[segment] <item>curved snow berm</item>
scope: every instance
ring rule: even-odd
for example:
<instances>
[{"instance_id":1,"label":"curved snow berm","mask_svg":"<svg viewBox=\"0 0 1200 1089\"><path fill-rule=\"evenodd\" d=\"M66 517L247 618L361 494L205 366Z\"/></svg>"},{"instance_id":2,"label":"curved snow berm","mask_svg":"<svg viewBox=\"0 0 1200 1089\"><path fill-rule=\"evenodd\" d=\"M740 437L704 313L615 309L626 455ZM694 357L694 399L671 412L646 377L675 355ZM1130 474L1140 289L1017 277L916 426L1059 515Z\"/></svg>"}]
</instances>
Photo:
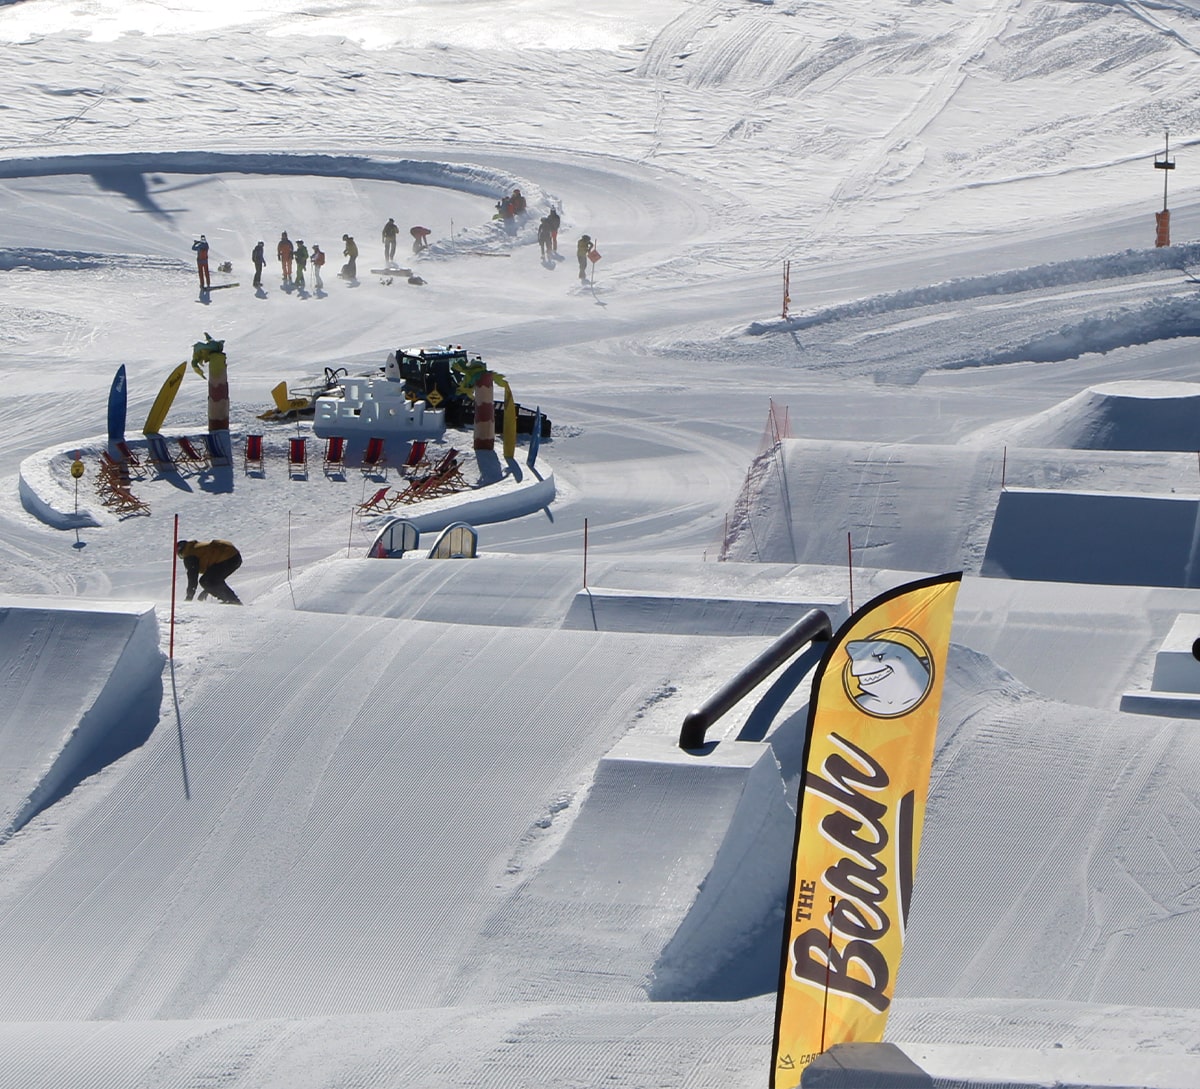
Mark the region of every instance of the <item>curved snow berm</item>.
<instances>
[{"instance_id":1,"label":"curved snow berm","mask_svg":"<svg viewBox=\"0 0 1200 1089\"><path fill-rule=\"evenodd\" d=\"M97 603L0 596L0 659L6 664L0 677L0 799L0 842L7 838L40 811L95 771L144 742L159 716L163 656L158 646L158 628L152 605Z\"/></svg>"},{"instance_id":2,"label":"curved snow berm","mask_svg":"<svg viewBox=\"0 0 1200 1089\"><path fill-rule=\"evenodd\" d=\"M1096 450L1195 452L1200 449L1200 383L1140 380L1111 382L1090 387L1052 408L1024 420L1008 421L983 428L960 440L966 445L986 445L1001 442L1012 446Z\"/></svg>"}]
</instances>

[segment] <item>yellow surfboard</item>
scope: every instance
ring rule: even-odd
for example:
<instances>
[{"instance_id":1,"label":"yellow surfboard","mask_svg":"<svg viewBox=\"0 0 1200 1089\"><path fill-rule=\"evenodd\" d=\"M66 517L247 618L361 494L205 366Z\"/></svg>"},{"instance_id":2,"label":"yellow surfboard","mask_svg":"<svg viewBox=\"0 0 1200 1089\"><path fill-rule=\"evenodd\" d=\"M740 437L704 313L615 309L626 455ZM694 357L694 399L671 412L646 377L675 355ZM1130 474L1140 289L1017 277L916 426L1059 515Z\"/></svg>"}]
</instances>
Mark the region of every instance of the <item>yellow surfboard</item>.
<instances>
[{"instance_id":1,"label":"yellow surfboard","mask_svg":"<svg viewBox=\"0 0 1200 1089\"><path fill-rule=\"evenodd\" d=\"M187 362L179 364L170 374L164 383L152 406L143 428L143 434L147 435L159 433L186 372Z\"/></svg>"}]
</instances>

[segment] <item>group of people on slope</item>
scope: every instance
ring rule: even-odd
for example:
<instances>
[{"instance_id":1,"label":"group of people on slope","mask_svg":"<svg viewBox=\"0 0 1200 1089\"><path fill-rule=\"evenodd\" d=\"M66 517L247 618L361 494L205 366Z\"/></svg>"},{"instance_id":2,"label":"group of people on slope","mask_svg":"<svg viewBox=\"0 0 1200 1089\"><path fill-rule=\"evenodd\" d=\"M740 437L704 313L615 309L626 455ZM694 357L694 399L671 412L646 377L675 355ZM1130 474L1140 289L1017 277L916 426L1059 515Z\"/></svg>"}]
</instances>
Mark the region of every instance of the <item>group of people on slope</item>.
<instances>
[{"instance_id":1,"label":"group of people on slope","mask_svg":"<svg viewBox=\"0 0 1200 1089\"><path fill-rule=\"evenodd\" d=\"M322 270L326 261L326 253L315 242L310 251L301 238L293 242L284 230L276 246L276 255L281 267L282 277L284 284L293 284L302 291L306 285L305 271L311 266L314 290L323 289ZM264 242L260 240L253 249L251 259L254 269L253 287L262 287L262 275L266 262ZM350 236L343 235L343 241Z\"/></svg>"}]
</instances>

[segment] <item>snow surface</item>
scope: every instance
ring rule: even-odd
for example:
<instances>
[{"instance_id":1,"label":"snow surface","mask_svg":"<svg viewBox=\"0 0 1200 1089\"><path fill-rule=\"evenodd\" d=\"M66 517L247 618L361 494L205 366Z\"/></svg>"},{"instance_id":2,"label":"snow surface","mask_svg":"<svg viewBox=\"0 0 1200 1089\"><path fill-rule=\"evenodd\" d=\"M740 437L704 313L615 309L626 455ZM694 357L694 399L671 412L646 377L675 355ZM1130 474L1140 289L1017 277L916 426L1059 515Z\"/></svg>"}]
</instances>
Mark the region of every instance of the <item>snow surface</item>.
<instances>
[{"instance_id":1,"label":"snow surface","mask_svg":"<svg viewBox=\"0 0 1200 1089\"><path fill-rule=\"evenodd\" d=\"M1195 708L1151 693L1157 652L1200 607L1200 433L1196 422L1200 192L1191 177L1200 4L885 0L860 9L822 0L656 0L580 6L555 0L166 4L0 2L6 143L0 158L0 360L7 416L0 438L0 632L0 1083L21 1089L435 1087L752 1087L766 1082L791 828L813 654L785 667L713 728L704 756L678 750L682 717L810 607L834 618L913 575L963 569L913 916L887 1036L945 1086L1200 1086L1196 872L1200 826ZM458 515L479 526L478 560L365 559L383 518L353 511L381 482L355 469L327 476L314 439L306 476L287 473L285 440L311 427L258 421L278 381L303 389L331 366L371 372L397 347L450 343L478 352L554 424L536 463L469 454L467 496L412 508L425 542ZM132 443L163 380L207 330L229 350L235 459L229 468L134 480L151 513L116 518L93 491L114 370L128 370ZM171 604L174 517L183 537L229 536L246 558L233 580L246 609ZM249 287L249 249L285 231L328 252L324 290L283 291L273 262L258 293ZM388 217L433 229L429 251L398 254L426 283L381 282L379 229ZM171 437L205 431L206 386L189 373L167 423ZM202 231L235 288L198 296L189 244ZM1170 128L1173 247L1152 246L1164 175L1150 165ZM560 260L538 261L537 219L561 207ZM495 200L519 185L532 213L509 230L491 219ZM267 434L265 471L243 472L240 442L253 429ZM586 231L603 254L587 284L577 280L574 243ZM335 278L344 232L362 247L357 284Z\"/></svg>"}]
</instances>

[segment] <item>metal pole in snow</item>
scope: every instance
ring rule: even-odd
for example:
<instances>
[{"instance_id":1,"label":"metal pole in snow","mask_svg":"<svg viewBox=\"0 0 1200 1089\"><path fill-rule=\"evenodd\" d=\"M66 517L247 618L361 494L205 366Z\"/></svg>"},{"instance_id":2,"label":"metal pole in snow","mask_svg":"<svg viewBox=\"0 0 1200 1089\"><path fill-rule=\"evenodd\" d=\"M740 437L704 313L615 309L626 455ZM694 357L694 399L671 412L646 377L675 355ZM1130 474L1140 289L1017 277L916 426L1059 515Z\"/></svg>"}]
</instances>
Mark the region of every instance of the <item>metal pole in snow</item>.
<instances>
[{"instance_id":1,"label":"metal pole in snow","mask_svg":"<svg viewBox=\"0 0 1200 1089\"><path fill-rule=\"evenodd\" d=\"M1007 448L1005 444L1003 449L1002 466L1002 476L1001 491L1005 490L1006 482L1006 466Z\"/></svg>"},{"instance_id":2,"label":"metal pole in snow","mask_svg":"<svg viewBox=\"0 0 1200 1089\"><path fill-rule=\"evenodd\" d=\"M176 589L177 569L179 530L179 516L177 512L174 517L172 552L171 616L169 643L169 660L173 661L173 648L175 624L176 602Z\"/></svg>"},{"instance_id":3,"label":"metal pole in snow","mask_svg":"<svg viewBox=\"0 0 1200 1089\"><path fill-rule=\"evenodd\" d=\"M583 550L583 588L587 589L587 564L588 542L588 520L585 516L584 523Z\"/></svg>"},{"instance_id":4,"label":"metal pole in snow","mask_svg":"<svg viewBox=\"0 0 1200 1089\"><path fill-rule=\"evenodd\" d=\"M849 601L850 613L853 614L854 610L853 583L852 548L851 534L848 530L847 535L848 572L849 576Z\"/></svg>"},{"instance_id":5,"label":"metal pole in snow","mask_svg":"<svg viewBox=\"0 0 1200 1089\"><path fill-rule=\"evenodd\" d=\"M354 511L352 508L351 512L350 525L350 529L348 537L347 552L347 558L350 558L352 538L353 537L354 521Z\"/></svg>"},{"instance_id":6,"label":"metal pole in snow","mask_svg":"<svg viewBox=\"0 0 1200 1089\"><path fill-rule=\"evenodd\" d=\"M288 516L287 551L287 579L290 586L292 573L291 554L291 533L292 527L291 523L292 513L289 509Z\"/></svg>"},{"instance_id":7,"label":"metal pole in snow","mask_svg":"<svg viewBox=\"0 0 1200 1089\"><path fill-rule=\"evenodd\" d=\"M833 928L832 915L836 900L832 895L830 901L829 923L827 947L827 957L824 986L820 1051L825 1052L825 1044L828 1000L833 943Z\"/></svg>"}]
</instances>

